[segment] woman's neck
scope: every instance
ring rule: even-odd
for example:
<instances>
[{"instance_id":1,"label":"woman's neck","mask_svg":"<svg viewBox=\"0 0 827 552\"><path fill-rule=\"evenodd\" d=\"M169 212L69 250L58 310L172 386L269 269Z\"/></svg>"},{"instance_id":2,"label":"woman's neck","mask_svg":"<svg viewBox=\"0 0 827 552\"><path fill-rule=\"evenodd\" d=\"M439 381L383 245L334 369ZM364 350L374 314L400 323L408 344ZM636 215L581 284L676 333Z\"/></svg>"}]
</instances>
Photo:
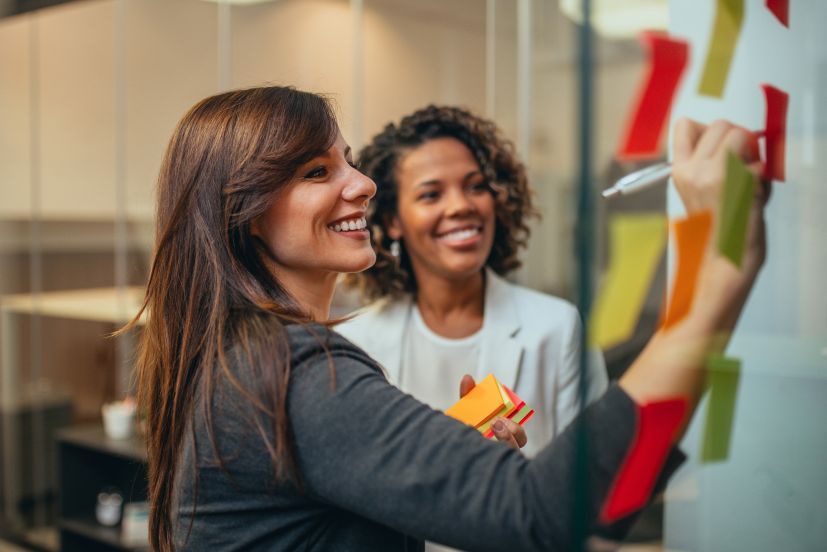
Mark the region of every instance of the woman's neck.
<instances>
[{"instance_id":1,"label":"woman's neck","mask_svg":"<svg viewBox=\"0 0 827 552\"><path fill-rule=\"evenodd\" d=\"M325 272L321 274L313 272L286 270L282 267L271 267L273 274L287 292L310 316L314 321L323 322L329 319L330 309L338 275L336 272Z\"/></svg>"},{"instance_id":2,"label":"woman's neck","mask_svg":"<svg viewBox=\"0 0 827 552\"><path fill-rule=\"evenodd\" d=\"M485 282L483 270L468 277L457 279L449 279L434 275L417 275L417 288L416 303L425 324L433 331L439 335L450 338L461 338L473 334L481 328L483 322Z\"/></svg>"}]
</instances>

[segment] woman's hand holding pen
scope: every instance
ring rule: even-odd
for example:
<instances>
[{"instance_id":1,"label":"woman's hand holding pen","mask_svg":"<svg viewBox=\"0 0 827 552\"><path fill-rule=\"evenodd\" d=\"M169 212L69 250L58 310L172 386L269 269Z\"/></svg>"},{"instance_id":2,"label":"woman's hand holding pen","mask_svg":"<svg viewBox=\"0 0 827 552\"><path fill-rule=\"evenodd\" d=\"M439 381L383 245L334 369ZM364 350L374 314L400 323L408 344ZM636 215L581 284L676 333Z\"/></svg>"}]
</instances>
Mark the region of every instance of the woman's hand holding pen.
<instances>
[{"instance_id":1,"label":"woman's hand holding pen","mask_svg":"<svg viewBox=\"0 0 827 552\"><path fill-rule=\"evenodd\" d=\"M758 273L766 258L766 233L763 213L771 192L771 183L761 180L764 164L760 158L757 137L754 133L725 121L717 121L707 126L682 117L676 124L674 136L673 174L676 187L689 214L709 209L714 215L717 222L723 184L725 179L726 156L730 152L736 155L756 177L755 197L750 212L743 259L740 268L718 252L715 239L710 239L704 268L698 276L695 309L708 309L708 315L717 321L717 331L723 338L718 347L723 347L732 331Z\"/></svg>"},{"instance_id":2,"label":"woman's hand holding pen","mask_svg":"<svg viewBox=\"0 0 827 552\"><path fill-rule=\"evenodd\" d=\"M685 318L670 328L658 332L620 381L620 385L639 404L682 397L687 399L691 410L704 390L705 364L708 355L722 352L736 323L766 256L765 228L763 210L769 197L769 183L762 183L757 186L748 224L744 256L740 267L719 252L714 234L709 241L705 257L698 275L691 310ZM677 121L674 131L673 174L675 185L689 215L705 211L710 211L716 224L725 179L726 159L729 151L740 158L750 171L760 177L763 165L760 159L756 134L725 121L717 121L708 126L686 119Z\"/></svg>"},{"instance_id":3,"label":"woman's hand holding pen","mask_svg":"<svg viewBox=\"0 0 827 552\"><path fill-rule=\"evenodd\" d=\"M517 449L524 447L527 442L527 438L524 429L514 421L501 417L492 424L492 429L497 440L502 442L511 447ZM476 386L475 382L472 376L465 374L460 383L460 399L468 393Z\"/></svg>"}]
</instances>

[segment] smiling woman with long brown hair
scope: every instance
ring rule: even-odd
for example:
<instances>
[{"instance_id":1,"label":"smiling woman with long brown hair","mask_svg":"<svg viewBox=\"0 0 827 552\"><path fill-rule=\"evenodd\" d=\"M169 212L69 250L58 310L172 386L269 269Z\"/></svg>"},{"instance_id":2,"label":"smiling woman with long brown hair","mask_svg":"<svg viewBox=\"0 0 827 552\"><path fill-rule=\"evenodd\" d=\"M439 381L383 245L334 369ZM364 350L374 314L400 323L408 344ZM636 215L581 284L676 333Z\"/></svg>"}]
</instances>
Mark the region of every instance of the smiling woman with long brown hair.
<instances>
[{"instance_id":1,"label":"smiling woman with long brown hair","mask_svg":"<svg viewBox=\"0 0 827 552\"><path fill-rule=\"evenodd\" d=\"M225 93L202 100L186 114L174 132L159 177L156 248L144 306L147 318L138 361L139 402L147 417L151 546L158 550L421 550L423 538L470 550L565 550L578 538L573 517L576 432L570 427L532 460L427 407L389 384L377 362L329 328L328 313L337 275L364 270L374 262L364 216L376 186L352 166L351 154L325 98L290 88L266 87ZM592 445L583 467L590 477L587 516L593 520L632 441L639 403L683 395L694 407L703 387L702 359L723 343L714 336L733 327L763 260L762 197L755 200L748 251L740 271L710 248L699 279L699 293L688 317L667 332L658 334L621 380L581 415ZM680 192L691 209L715 209L727 149L753 162L756 154L747 132L722 123L709 129L686 121L676 129L675 175Z\"/></svg>"}]
</instances>

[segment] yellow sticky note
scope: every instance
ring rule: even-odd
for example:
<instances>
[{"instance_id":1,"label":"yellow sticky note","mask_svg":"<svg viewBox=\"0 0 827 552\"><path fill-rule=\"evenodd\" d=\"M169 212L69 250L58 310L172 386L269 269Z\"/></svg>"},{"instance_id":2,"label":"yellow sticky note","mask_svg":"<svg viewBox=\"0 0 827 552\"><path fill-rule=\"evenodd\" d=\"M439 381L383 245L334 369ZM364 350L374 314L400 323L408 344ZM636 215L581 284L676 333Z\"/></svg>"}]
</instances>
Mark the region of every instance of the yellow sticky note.
<instances>
[{"instance_id":1,"label":"yellow sticky note","mask_svg":"<svg viewBox=\"0 0 827 552\"><path fill-rule=\"evenodd\" d=\"M477 429L484 434L488 432L494 420L498 417L507 417L516 406L500 382L496 381L503 400L503 407L501 408L492 416L488 420L477 426Z\"/></svg>"},{"instance_id":2,"label":"yellow sticky note","mask_svg":"<svg viewBox=\"0 0 827 552\"><path fill-rule=\"evenodd\" d=\"M590 318L589 332L591 344L604 349L621 343L630 337L634 330L644 301L665 247L667 222L663 215L655 214L615 216L610 225L610 263Z\"/></svg>"},{"instance_id":3,"label":"yellow sticky note","mask_svg":"<svg viewBox=\"0 0 827 552\"><path fill-rule=\"evenodd\" d=\"M722 97L730 67L742 25L744 10L744 0L717 0L715 19L710 37L706 58L698 92L703 95L715 97Z\"/></svg>"},{"instance_id":4,"label":"yellow sticky note","mask_svg":"<svg viewBox=\"0 0 827 552\"><path fill-rule=\"evenodd\" d=\"M497 414L505 405L499 384L493 374L489 374L466 395L445 412L445 414L474 427L481 425Z\"/></svg>"}]
</instances>

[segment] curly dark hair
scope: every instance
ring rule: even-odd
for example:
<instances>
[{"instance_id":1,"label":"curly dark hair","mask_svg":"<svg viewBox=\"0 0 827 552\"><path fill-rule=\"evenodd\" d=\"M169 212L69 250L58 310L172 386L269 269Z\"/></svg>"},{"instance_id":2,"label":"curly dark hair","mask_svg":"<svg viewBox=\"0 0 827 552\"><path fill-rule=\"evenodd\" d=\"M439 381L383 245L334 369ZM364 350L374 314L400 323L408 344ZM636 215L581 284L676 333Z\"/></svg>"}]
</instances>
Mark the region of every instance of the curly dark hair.
<instances>
[{"instance_id":1,"label":"curly dark hair","mask_svg":"<svg viewBox=\"0 0 827 552\"><path fill-rule=\"evenodd\" d=\"M496 221L493 245L485 265L503 276L521 265L517 257L519 249L525 246L530 233L527 218L539 215L533 205L524 165L517 158L513 143L505 138L493 122L480 117L463 108L429 105L401 119L399 125L389 124L360 152L358 163L361 171L375 181L377 188L368 216L372 239L377 257L376 264L367 271L346 277L346 285L358 288L366 299L373 300L385 297L396 298L407 293L416 293L416 283L408 255L403 246L398 261L390 252L391 240L387 233L387 227L397 213L398 205L397 168L402 158L413 149L433 139L449 137L459 140L472 152L494 196Z\"/></svg>"}]
</instances>

